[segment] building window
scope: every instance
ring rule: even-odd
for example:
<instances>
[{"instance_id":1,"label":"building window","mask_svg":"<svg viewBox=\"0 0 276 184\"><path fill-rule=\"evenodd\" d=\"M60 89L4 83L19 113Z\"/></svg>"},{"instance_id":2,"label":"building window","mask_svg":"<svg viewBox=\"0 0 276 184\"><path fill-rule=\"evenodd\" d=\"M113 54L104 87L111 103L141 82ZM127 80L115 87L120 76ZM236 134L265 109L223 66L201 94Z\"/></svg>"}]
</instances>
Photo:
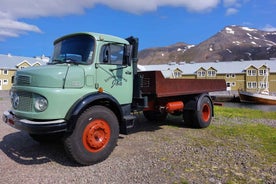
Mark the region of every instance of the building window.
<instances>
[{"instance_id":1,"label":"building window","mask_svg":"<svg viewBox=\"0 0 276 184\"><path fill-rule=\"evenodd\" d=\"M215 77L216 75L216 71L212 70L208 70L207 76L210 77Z\"/></svg>"},{"instance_id":2,"label":"building window","mask_svg":"<svg viewBox=\"0 0 276 184\"><path fill-rule=\"evenodd\" d=\"M234 74L226 74L226 78L231 78L229 77L233 78L236 78L236 75Z\"/></svg>"},{"instance_id":3,"label":"building window","mask_svg":"<svg viewBox=\"0 0 276 184\"><path fill-rule=\"evenodd\" d=\"M257 82L247 82L247 88L250 89L256 89L257 87Z\"/></svg>"},{"instance_id":4,"label":"building window","mask_svg":"<svg viewBox=\"0 0 276 184\"><path fill-rule=\"evenodd\" d=\"M8 75L8 70L5 69L3 72L4 75Z\"/></svg>"},{"instance_id":5,"label":"building window","mask_svg":"<svg viewBox=\"0 0 276 184\"><path fill-rule=\"evenodd\" d=\"M264 89L268 87L268 84L265 82L260 82L259 84L259 88L260 88Z\"/></svg>"},{"instance_id":6,"label":"building window","mask_svg":"<svg viewBox=\"0 0 276 184\"><path fill-rule=\"evenodd\" d=\"M197 76L200 77L205 77L206 75L206 71L203 71L201 70L197 72Z\"/></svg>"},{"instance_id":7,"label":"building window","mask_svg":"<svg viewBox=\"0 0 276 184\"><path fill-rule=\"evenodd\" d=\"M265 70L261 70L257 71L259 72L259 76L266 76L266 72L268 72L264 69Z\"/></svg>"},{"instance_id":8,"label":"building window","mask_svg":"<svg viewBox=\"0 0 276 184\"><path fill-rule=\"evenodd\" d=\"M176 70L175 72L174 70L174 78L180 78L181 76L181 72Z\"/></svg>"},{"instance_id":9,"label":"building window","mask_svg":"<svg viewBox=\"0 0 276 184\"><path fill-rule=\"evenodd\" d=\"M3 80L3 85L8 85L8 80L6 79Z\"/></svg>"},{"instance_id":10,"label":"building window","mask_svg":"<svg viewBox=\"0 0 276 184\"><path fill-rule=\"evenodd\" d=\"M236 86L236 82L227 82L226 85L227 87L231 87Z\"/></svg>"},{"instance_id":11,"label":"building window","mask_svg":"<svg viewBox=\"0 0 276 184\"><path fill-rule=\"evenodd\" d=\"M247 70L247 76L256 76L256 70Z\"/></svg>"}]
</instances>

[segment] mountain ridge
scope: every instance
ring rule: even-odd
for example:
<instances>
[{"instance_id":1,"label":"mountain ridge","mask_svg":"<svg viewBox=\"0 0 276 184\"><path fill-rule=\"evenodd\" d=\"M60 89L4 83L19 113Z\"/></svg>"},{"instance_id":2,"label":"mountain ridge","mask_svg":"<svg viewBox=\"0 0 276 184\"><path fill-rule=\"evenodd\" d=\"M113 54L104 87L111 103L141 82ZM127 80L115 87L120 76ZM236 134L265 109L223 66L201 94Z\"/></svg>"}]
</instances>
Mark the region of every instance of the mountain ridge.
<instances>
[{"instance_id":1,"label":"mountain ridge","mask_svg":"<svg viewBox=\"0 0 276 184\"><path fill-rule=\"evenodd\" d=\"M165 47L158 47L145 49L139 52L139 64L143 65L154 64L164 64L172 62L200 62L223 61L253 60L269 59L276 57L276 31L271 32L265 31L242 26L231 25L233 26L227 26L225 27L214 35L200 43L196 45L191 45L183 42L179 42Z\"/></svg>"}]
</instances>

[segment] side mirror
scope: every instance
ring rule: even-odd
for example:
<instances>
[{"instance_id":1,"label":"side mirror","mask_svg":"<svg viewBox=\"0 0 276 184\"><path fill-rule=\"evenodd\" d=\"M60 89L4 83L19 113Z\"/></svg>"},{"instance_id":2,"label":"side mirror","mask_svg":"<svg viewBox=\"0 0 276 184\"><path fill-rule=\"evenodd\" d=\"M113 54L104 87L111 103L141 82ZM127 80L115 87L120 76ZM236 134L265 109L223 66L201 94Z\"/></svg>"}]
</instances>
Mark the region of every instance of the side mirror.
<instances>
[{"instance_id":1,"label":"side mirror","mask_svg":"<svg viewBox=\"0 0 276 184\"><path fill-rule=\"evenodd\" d=\"M124 48L123 61L123 65L131 66L132 52L132 45L125 45Z\"/></svg>"}]
</instances>

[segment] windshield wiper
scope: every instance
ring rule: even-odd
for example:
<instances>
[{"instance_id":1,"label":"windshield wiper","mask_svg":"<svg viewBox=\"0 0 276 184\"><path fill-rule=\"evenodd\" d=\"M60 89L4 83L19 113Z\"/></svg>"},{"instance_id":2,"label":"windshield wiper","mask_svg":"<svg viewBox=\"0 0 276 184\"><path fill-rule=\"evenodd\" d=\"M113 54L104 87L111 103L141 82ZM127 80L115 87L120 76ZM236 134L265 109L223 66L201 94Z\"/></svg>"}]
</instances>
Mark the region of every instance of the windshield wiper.
<instances>
[{"instance_id":1,"label":"windshield wiper","mask_svg":"<svg viewBox=\"0 0 276 184\"><path fill-rule=\"evenodd\" d=\"M78 65L79 63L80 65L79 61L75 60L71 58L66 58L65 61L65 63L74 64Z\"/></svg>"},{"instance_id":2,"label":"windshield wiper","mask_svg":"<svg viewBox=\"0 0 276 184\"><path fill-rule=\"evenodd\" d=\"M53 59L52 62L47 63L50 64L57 64L64 63L64 61L59 59Z\"/></svg>"},{"instance_id":3,"label":"windshield wiper","mask_svg":"<svg viewBox=\"0 0 276 184\"><path fill-rule=\"evenodd\" d=\"M74 64L78 65L79 63L79 62L70 58L66 58L66 61L64 58L63 60L59 59L53 59L51 63L48 64Z\"/></svg>"}]
</instances>

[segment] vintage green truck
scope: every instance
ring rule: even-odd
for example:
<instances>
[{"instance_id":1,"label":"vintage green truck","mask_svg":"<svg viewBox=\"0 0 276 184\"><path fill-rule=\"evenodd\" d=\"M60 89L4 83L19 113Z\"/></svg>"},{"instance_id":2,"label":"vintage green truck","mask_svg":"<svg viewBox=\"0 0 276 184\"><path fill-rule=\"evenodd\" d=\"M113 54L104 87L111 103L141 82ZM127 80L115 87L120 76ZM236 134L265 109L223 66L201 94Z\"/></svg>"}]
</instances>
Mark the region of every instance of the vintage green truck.
<instances>
[{"instance_id":1,"label":"vintage green truck","mask_svg":"<svg viewBox=\"0 0 276 184\"><path fill-rule=\"evenodd\" d=\"M89 32L87 33L76 33L64 36L54 41L54 52L51 60L47 65L22 69L17 71L14 77L14 82L10 93L11 97L12 109L4 112L2 118L4 122L17 129L27 131L33 139L38 141L53 140L62 138L67 153L73 160L82 165L90 165L104 160L110 155L116 145L120 133L125 134L133 127L136 117L134 113L143 111L144 116L150 121L156 121L165 120L168 113L175 115L183 114L183 122L194 127L203 128L209 126L213 115L213 104L208 92L215 91L222 91L226 88L224 80L192 79L165 79L160 71L147 71L141 72L137 70L138 56L138 38L132 37L124 39L109 35Z\"/></svg>"}]
</instances>

